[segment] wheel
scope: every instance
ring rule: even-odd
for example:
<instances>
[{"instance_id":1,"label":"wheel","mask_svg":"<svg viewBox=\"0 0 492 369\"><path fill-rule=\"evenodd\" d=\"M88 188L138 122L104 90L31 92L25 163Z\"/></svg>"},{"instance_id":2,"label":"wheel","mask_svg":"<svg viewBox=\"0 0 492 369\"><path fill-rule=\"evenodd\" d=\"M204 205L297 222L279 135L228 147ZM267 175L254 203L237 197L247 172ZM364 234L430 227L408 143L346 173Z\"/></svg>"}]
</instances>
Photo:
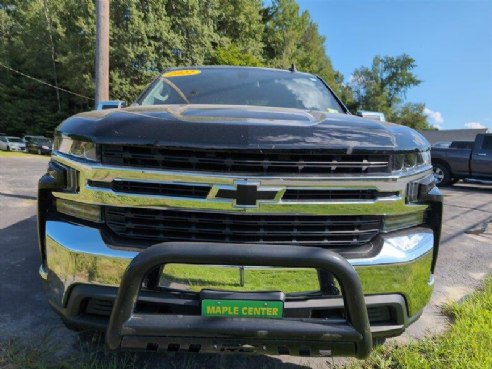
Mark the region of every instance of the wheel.
<instances>
[{"instance_id":1,"label":"wheel","mask_svg":"<svg viewBox=\"0 0 492 369\"><path fill-rule=\"evenodd\" d=\"M37 150L37 154L40 155L42 155L42 153L41 149L38 148Z\"/></svg>"},{"instance_id":2,"label":"wheel","mask_svg":"<svg viewBox=\"0 0 492 369\"><path fill-rule=\"evenodd\" d=\"M435 181L438 186L446 186L452 184L452 179L451 177L449 168L444 164L438 163L434 163L433 165Z\"/></svg>"},{"instance_id":3,"label":"wheel","mask_svg":"<svg viewBox=\"0 0 492 369\"><path fill-rule=\"evenodd\" d=\"M7 145L6 151L10 151L10 147L8 146Z\"/></svg>"}]
</instances>

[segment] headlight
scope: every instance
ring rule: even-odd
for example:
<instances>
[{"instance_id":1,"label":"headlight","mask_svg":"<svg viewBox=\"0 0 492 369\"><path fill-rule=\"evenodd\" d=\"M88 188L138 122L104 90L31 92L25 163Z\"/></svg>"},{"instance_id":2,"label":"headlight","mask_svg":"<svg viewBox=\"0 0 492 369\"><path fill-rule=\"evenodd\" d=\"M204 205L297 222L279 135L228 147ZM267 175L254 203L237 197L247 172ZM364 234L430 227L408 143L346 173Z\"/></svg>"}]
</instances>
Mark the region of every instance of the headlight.
<instances>
[{"instance_id":1,"label":"headlight","mask_svg":"<svg viewBox=\"0 0 492 369\"><path fill-rule=\"evenodd\" d=\"M98 161L96 146L93 142L73 139L65 136L56 136L53 145L53 150L64 154L71 155L75 157L93 161Z\"/></svg>"},{"instance_id":2,"label":"headlight","mask_svg":"<svg viewBox=\"0 0 492 369\"><path fill-rule=\"evenodd\" d=\"M422 152L415 152L403 154L394 155L393 160L393 164L392 166L394 171L408 170L420 166L427 165L431 165L431 156L430 151L426 151Z\"/></svg>"},{"instance_id":3,"label":"headlight","mask_svg":"<svg viewBox=\"0 0 492 369\"><path fill-rule=\"evenodd\" d=\"M44 146L43 144L42 149L49 150L49 147L45 145Z\"/></svg>"}]
</instances>

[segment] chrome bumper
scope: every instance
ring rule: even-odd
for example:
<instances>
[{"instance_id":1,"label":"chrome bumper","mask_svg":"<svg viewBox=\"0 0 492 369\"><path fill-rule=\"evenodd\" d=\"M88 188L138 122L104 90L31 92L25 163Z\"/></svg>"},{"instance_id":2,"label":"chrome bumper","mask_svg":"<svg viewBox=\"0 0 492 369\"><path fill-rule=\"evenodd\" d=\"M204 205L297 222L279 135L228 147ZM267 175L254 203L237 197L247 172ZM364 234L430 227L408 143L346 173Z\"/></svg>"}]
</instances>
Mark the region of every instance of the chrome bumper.
<instances>
[{"instance_id":1,"label":"chrome bumper","mask_svg":"<svg viewBox=\"0 0 492 369\"><path fill-rule=\"evenodd\" d=\"M51 303L61 307L65 306L71 288L78 284L87 284L119 287L123 275L130 262L137 256L137 252L120 250L109 247L102 238L98 229L61 221L46 221L46 264L40 268L40 274L46 281L46 289ZM347 259L357 272L365 295L399 294L404 296L407 303L409 317L418 314L428 302L432 293L433 281L431 273L432 253L434 242L434 235L432 230L425 228L413 228L384 235L384 243L379 254L370 258Z\"/></svg>"}]
</instances>

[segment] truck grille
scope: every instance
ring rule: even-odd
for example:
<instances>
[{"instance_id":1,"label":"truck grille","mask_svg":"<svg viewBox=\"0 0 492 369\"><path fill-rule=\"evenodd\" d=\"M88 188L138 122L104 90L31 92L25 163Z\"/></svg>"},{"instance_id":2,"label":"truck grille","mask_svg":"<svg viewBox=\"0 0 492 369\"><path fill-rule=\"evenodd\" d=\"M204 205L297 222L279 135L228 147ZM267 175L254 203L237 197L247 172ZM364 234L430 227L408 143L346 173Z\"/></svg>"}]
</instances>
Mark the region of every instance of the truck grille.
<instances>
[{"instance_id":1,"label":"truck grille","mask_svg":"<svg viewBox=\"0 0 492 369\"><path fill-rule=\"evenodd\" d=\"M382 216L322 216L271 214L267 215L249 214L236 214L190 211L162 210L158 209L106 207L105 212L106 225L117 235L132 240L154 243L173 241L220 242L245 243L286 244L307 245L324 247L347 246L357 246L368 242L380 233Z\"/></svg>"},{"instance_id":2,"label":"truck grille","mask_svg":"<svg viewBox=\"0 0 492 369\"><path fill-rule=\"evenodd\" d=\"M102 163L108 165L136 167L155 169L175 170L208 171L227 173L242 173L266 175L271 174L288 174L292 175L307 174L347 174L386 173L390 170L389 155L356 155L336 154L321 150L232 150L179 148L165 147L161 148L123 145L102 145Z\"/></svg>"}]
</instances>

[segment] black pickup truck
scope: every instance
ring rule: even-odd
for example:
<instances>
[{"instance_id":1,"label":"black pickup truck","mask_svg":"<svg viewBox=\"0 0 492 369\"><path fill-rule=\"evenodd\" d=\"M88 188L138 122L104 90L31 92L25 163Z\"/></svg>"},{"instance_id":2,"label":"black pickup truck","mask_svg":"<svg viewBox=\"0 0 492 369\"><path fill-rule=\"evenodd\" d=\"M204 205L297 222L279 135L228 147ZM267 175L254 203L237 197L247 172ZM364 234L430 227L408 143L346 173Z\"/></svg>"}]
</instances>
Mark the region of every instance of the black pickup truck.
<instances>
[{"instance_id":1,"label":"black pickup truck","mask_svg":"<svg viewBox=\"0 0 492 369\"><path fill-rule=\"evenodd\" d=\"M428 141L408 127L353 116L320 77L292 70L233 67L197 67L170 69L158 76L131 107L86 112L67 118L56 130L51 162L47 172L39 181L38 224L41 260L40 271L50 304L71 329L104 329L109 348L128 350L206 352L253 352L276 354L367 357L375 341L400 334L420 316L432 293L442 217L442 196L435 186Z\"/></svg>"},{"instance_id":2,"label":"black pickup truck","mask_svg":"<svg viewBox=\"0 0 492 369\"><path fill-rule=\"evenodd\" d=\"M471 148L455 147L452 145L448 148L432 148L431 154L435 177L438 185L450 185L461 179L471 179L487 181L492 181L492 134L478 134Z\"/></svg>"}]
</instances>

